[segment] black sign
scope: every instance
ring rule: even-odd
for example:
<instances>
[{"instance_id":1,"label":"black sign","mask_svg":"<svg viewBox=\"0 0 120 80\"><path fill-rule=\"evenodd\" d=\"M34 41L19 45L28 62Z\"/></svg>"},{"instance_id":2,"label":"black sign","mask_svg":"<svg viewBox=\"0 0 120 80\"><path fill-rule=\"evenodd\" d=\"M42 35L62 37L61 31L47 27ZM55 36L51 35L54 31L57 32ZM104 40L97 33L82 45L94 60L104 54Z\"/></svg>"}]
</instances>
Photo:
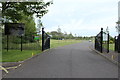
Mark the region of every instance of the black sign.
<instances>
[{"instance_id":1,"label":"black sign","mask_svg":"<svg viewBox=\"0 0 120 80\"><path fill-rule=\"evenodd\" d=\"M24 34L24 24L22 23L5 23L5 35L10 35L19 36L23 36Z\"/></svg>"}]
</instances>

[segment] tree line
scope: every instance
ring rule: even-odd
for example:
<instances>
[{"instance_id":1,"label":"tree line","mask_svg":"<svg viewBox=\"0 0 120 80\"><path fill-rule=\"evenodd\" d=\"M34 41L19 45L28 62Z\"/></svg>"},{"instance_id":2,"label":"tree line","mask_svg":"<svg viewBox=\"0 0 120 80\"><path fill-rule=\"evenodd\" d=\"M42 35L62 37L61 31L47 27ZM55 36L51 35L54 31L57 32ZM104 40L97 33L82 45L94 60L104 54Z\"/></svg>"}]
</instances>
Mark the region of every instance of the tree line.
<instances>
[{"instance_id":1,"label":"tree line","mask_svg":"<svg viewBox=\"0 0 120 80\"><path fill-rule=\"evenodd\" d=\"M64 32L66 31L62 32L61 28L58 27L57 31L55 31L47 32L47 35L48 33L51 37L51 39L62 40L66 39L70 39L83 40L89 40L95 37L93 36L89 37L85 36L78 36L74 35L70 32L71 33Z\"/></svg>"}]
</instances>

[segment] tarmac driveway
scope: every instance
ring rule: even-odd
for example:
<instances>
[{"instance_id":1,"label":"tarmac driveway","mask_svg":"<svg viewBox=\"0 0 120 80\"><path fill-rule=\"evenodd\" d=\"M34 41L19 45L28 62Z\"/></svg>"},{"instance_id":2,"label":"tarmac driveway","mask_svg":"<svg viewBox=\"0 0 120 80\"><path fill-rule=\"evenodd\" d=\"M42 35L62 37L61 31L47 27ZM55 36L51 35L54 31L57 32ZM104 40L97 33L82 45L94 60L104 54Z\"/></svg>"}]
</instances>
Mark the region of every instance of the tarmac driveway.
<instances>
[{"instance_id":1,"label":"tarmac driveway","mask_svg":"<svg viewBox=\"0 0 120 80\"><path fill-rule=\"evenodd\" d=\"M93 43L89 42L85 41L85 42L69 45L63 47L59 47L54 49L51 49L45 52L44 52L38 56L35 57L27 61L20 67L14 70L10 71L11 72L4 77L7 78L118 78L118 67L114 64L110 62L90 49L89 46Z\"/></svg>"}]
</instances>

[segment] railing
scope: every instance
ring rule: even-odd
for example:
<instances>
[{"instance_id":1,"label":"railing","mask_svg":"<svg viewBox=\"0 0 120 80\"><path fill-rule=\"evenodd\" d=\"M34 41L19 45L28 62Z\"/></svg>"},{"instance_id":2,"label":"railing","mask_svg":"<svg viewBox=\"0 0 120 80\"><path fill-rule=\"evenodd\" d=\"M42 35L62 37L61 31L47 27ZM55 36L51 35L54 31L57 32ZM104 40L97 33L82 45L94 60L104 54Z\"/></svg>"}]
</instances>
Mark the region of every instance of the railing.
<instances>
[{"instance_id":1,"label":"railing","mask_svg":"<svg viewBox=\"0 0 120 80\"><path fill-rule=\"evenodd\" d=\"M103 38L102 40L103 36L102 38L103 34L102 36L103 32L103 29L101 27L101 31L99 34L98 33L96 37L95 35L95 49L101 52L102 54L102 42Z\"/></svg>"},{"instance_id":2,"label":"railing","mask_svg":"<svg viewBox=\"0 0 120 80\"><path fill-rule=\"evenodd\" d=\"M103 32L103 28L101 28L101 30L99 34L98 33L96 37L95 35L95 49L102 53L103 52L107 52L108 54L109 50L109 33L105 32Z\"/></svg>"},{"instance_id":3,"label":"railing","mask_svg":"<svg viewBox=\"0 0 120 80\"><path fill-rule=\"evenodd\" d=\"M50 37L44 30L44 28L42 28L42 51L43 51L50 48Z\"/></svg>"},{"instance_id":4,"label":"railing","mask_svg":"<svg viewBox=\"0 0 120 80\"><path fill-rule=\"evenodd\" d=\"M120 33L118 37L117 35L115 38L115 51L119 53L120 53Z\"/></svg>"},{"instance_id":5,"label":"railing","mask_svg":"<svg viewBox=\"0 0 120 80\"><path fill-rule=\"evenodd\" d=\"M20 51L25 50L40 50L41 48L39 40L41 39L37 38L39 39L34 39L34 36L21 36L23 37L19 36L14 36L8 35L10 36L6 35L3 34L2 37L2 49L5 50L9 51L10 50L22 50Z\"/></svg>"},{"instance_id":6,"label":"railing","mask_svg":"<svg viewBox=\"0 0 120 80\"><path fill-rule=\"evenodd\" d=\"M40 41L40 35L37 34L37 32L33 32L25 34L25 24L21 23L5 23L4 26L4 31L2 31L2 49L4 50L8 50L6 51L11 50L22 50L20 51L25 50L40 50L41 48L40 43L39 39ZM37 38L33 38L36 37L37 36Z\"/></svg>"}]
</instances>

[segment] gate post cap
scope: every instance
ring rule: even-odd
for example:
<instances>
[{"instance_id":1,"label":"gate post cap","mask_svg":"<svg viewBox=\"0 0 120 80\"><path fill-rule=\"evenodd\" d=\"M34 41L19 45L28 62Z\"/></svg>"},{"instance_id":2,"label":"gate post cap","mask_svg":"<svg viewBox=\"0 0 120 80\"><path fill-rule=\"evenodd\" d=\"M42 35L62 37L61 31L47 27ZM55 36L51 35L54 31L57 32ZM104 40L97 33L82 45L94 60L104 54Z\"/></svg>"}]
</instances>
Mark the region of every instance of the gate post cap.
<instances>
[{"instance_id":1,"label":"gate post cap","mask_svg":"<svg viewBox=\"0 0 120 80\"><path fill-rule=\"evenodd\" d=\"M103 30L103 28L100 29Z\"/></svg>"}]
</instances>

